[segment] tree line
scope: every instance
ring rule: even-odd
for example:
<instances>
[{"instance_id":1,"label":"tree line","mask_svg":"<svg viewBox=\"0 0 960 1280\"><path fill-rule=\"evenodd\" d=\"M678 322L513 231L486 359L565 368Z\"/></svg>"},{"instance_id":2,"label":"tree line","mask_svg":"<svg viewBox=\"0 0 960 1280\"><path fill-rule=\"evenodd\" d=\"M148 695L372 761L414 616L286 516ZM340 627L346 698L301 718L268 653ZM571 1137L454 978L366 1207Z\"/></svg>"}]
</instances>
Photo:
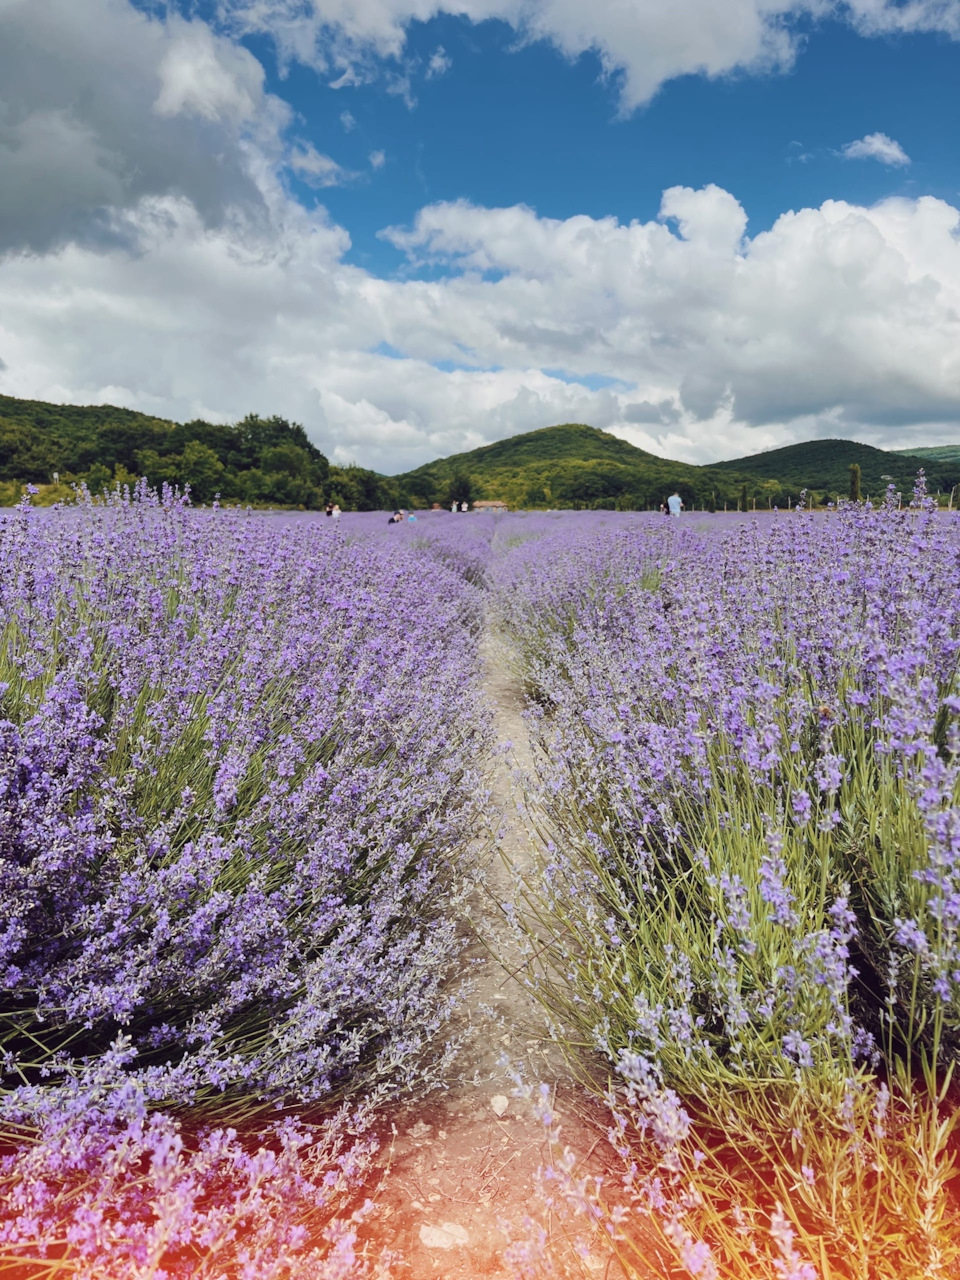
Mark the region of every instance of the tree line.
<instances>
[{"instance_id":1,"label":"tree line","mask_svg":"<svg viewBox=\"0 0 960 1280\"><path fill-rule=\"evenodd\" d=\"M399 498L395 481L358 466L335 466L309 439L303 427L280 416L263 417L251 413L235 424L217 424L198 419L180 424L113 407L58 406L0 396L0 479L8 489L27 482L58 489L83 482L94 493L116 483L131 483L144 476L152 486L189 486L193 500L203 503L219 498L259 506L280 506L319 509L332 501L349 510L379 510L396 504Z\"/></svg>"}]
</instances>

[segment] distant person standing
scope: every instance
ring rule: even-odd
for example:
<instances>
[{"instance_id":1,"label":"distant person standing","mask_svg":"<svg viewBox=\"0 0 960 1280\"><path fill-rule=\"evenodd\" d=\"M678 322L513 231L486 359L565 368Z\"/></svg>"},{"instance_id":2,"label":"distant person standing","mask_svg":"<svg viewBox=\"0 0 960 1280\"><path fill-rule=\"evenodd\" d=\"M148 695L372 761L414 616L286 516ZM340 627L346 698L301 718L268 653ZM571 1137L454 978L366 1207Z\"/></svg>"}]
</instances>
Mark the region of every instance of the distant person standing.
<instances>
[{"instance_id":1,"label":"distant person standing","mask_svg":"<svg viewBox=\"0 0 960 1280\"><path fill-rule=\"evenodd\" d=\"M331 515L334 521L339 521L342 513L338 503L334 503L332 508Z\"/></svg>"},{"instance_id":2,"label":"distant person standing","mask_svg":"<svg viewBox=\"0 0 960 1280\"><path fill-rule=\"evenodd\" d=\"M325 513L327 517L331 517L333 513L333 504L331 501L327 501L325 509Z\"/></svg>"},{"instance_id":3,"label":"distant person standing","mask_svg":"<svg viewBox=\"0 0 960 1280\"><path fill-rule=\"evenodd\" d=\"M456 501L452 501L450 508L451 512L455 514L458 512L458 505Z\"/></svg>"},{"instance_id":4,"label":"distant person standing","mask_svg":"<svg viewBox=\"0 0 960 1280\"><path fill-rule=\"evenodd\" d=\"M659 511L661 515L668 515L668 509L665 502L661 501L659 505Z\"/></svg>"},{"instance_id":5,"label":"distant person standing","mask_svg":"<svg viewBox=\"0 0 960 1280\"><path fill-rule=\"evenodd\" d=\"M679 517L684 507L683 501L675 491L667 500L667 504L670 516Z\"/></svg>"},{"instance_id":6,"label":"distant person standing","mask_svg":"<svg viewBox=\"0 0 960 1280\"><path fill-rule=\"evenodd\" d=\"M460 508L461 512L464 513L468 512L469 506L468 502L462 501Z\"/></svg>"}]
</instances>

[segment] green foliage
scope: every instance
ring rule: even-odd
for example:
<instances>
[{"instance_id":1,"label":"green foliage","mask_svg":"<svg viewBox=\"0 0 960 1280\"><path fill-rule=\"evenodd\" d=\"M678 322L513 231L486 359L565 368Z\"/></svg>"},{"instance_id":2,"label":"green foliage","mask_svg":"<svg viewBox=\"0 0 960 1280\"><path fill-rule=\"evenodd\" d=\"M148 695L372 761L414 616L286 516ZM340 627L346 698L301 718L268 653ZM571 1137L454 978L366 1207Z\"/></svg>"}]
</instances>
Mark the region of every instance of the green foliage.
<instances>
[{"instance_id":1,"label":"green foliage","mask_svg":"<svg viewBox=\"0 0 960 1280\"><path fill-rule=\"evenodd\" d=\"M362 511L384 510L396 507L401 502L396 481L355 465L344 467L331 466L327 488L331 500L339 503L342 509Z\"/></svg>"},{"instance_id":2,"label":"green foliage","mask_svg":"<svg viewBox=\"0 0 960 1280\"><path fill-rule=\"evenodd\" d=\"M601 1093L610 1084L582 1052L599 1046L611 1063L636 1055L656 1064L656 1074L630 1076L617 1120L631 1164L622 1179L644 1224L651 1220L638 1151L651 1152L650 1132L673 1134L659 1189L679 1187L678 1216L712 1246L717 1265L702 1275L734 1280L781 1275L810 1280L928 1280L960 1274L960 1241L956 1200L958 1111L954 1067L960 1059L960 1001L936 995L929 972L951 955L949 932L929 870L933 859L916 780L929 757L919 748L909 771L895 751L882 750L889 696L863 699L858 668L838 678L834 707L823 708L813 685L784 699L771 719L771 763L765 778L747 768L739 745L701 718L704 760L690 758L690 786L676 785L644 835L651 857L641 860L631 816L611 802L601 761L614 758L608 731L581 724L585 754L564 761L565 786L552 785L549 695L554 680L566 678L559 655L584 646L584 608L532 610L519 639L517 668L542 708L536 745L546 772L536 819L542 835L540 867L526 881L524 926L535 985L576 1069ZM829 748L845 766L836 791L805 792L822 752L829 722ZM651 1274L641 1251L626 1231L614 1235L625 1275L638 1280ZM778 911L763 886L764 865L775 846L790 909ZM921 922L923 945L895 952L892 940L899 918ZM842 957L850 944L857 983L831 983L826 956ZM646 612L641 593L658 585L646 579L619 583L626 608ZM586 600L617 592L614 570L582 585ZM931 739L945 760L952 752L945 701ZM693 1126L670 1130L669 1099L681 1097ZM876 1058L865 1057L852 1027L868 1026L876 1037ZM785 1265L792 1238L818 1268ZM565 1193L579 1213L586 1203L582 1182ZM844 934L838 923L848 900L857 929ZM784 1054L788 1031L798 1036L804 1056ZM597 1220L617 1223L597 1190ZM678 1229L668 1241L679 1252L691 1238ZM802 793L811 803L806 815L790 799ZM947 672L941 696L952 693L956 672ZM539 684L547 652L551 683ZM957 782L945 803L960 804ZM650 803L637 786L637 808ZM598 686L608 678L598 662Z\"/></svg>"},{"instance_id":3,"label":"green foliage","mask_svg":"<svg viewBox=\"0 0 960 1280\"><path fill-rule=\"evenodd\" d=\"M28 425L0 416L0 480L46 481L54 467L54 456L50 441Z\"/></svg>"},{"instance_id":4,"label":"green foliage","mask_svg":"<svg viewBox=\"0 0 960 1280\"><path fill-rule=\"evenodd\" d=\"M558 507L654 510L675 489L689 509L772 507L798 503L803 488L833 495L848 490L850 464L859 465L866 494L880 495L890 475L903 491L911 490L918 468L927 467L929 491L948 493L960 480L960 449L917 450L913 455L883 451L848 441L817 441L704 467L659 458L611 434L583 424L563 424L526 433L426 465L393 478L357 466L335 467L310 441L303 427L280 417L251 414L234 425L198 420L182 424L111 406L55 405L0 396L0 483L49 485L57 474L61 482L83 481L96 493L123 476L145 476L155 485L189 485L195 501L210 502L218 493L224 501L319 509L330 499L348 510L374 510L498 498L518 508Z\"/></svg>"},{"instance_id":5,"label":"green foliage","mask_svg":"<svg viewBox=\"0 0 960 1280\"><path fill-rule=\"evenodd\" d=\"M707 475L702 467L661 459L610 434L583 424L565 424L534 431L432 463L395 478L401 498L409 505L428 505L433 501L448 503L454 499L453 488L469 481L471 498L500 499L517 508L560 507L642 510L655 507L676 488L688 506L705 507L715 494L721 503L732 495L734 482Z\"/></svg>"},{"instance_id":6,"label":"green foliage","mask_svg":"<svg viewBox=\"0 0 960 1280\"><path fill-rule=\"evenodd\" d=\"M941 461L960 465L960 445L943 445L938 446L893 450L891 452L917 457L927 460Z\"/></svg>"},{"instance_id":7,"label":"green foliage","mask_svg":"<svg viewBox=\"0 0 960 1280\"><path fill-rule=\"evenodd\" d=\"M849 467L849 497L852 502L859 502L861 499L861 469L858 463L851 463Z\"/></svg>"},{"instance_id":8,"label":"green foliage","mask_svg":"<svg viewBox=\"0 0 960 1280\"><path fill-rule=\"evenodd\" d=\"M500 499L517 508L562 507L637 510L655 509L675 489L688 509L733 508L766 510L798 505L803 489L834 495L848 490L851 462L859 466L868 493L879 495L889 482L882 477L890 474L900 489L911 491L919 468L927 468L929 489L947 491L960 480L960 463L931 463L919 457L896 454L847 441L817 441L704 467L659 458L610 434L582 424L564 424L527 433L428 464L395 478L399 499L409 505L429 505L432 501L450 503L454 484L468 478L474 498Z\"/></svg>"},{"instance_id":9,"label":"green foliage","mask_svg":"<svg viewBox=\"0 0 960 1280\"><path fill-rule=\"evenodd\" d=\"M528 926L536 938L540 994L557 1025L567 1027L568 1047L596 1044L598 1009L611 1058L621 1051L651 1052L651 1043L637 1032L638 1021L653 1039L663 1082L685 1099L696 1122L696 1140L676 1147L674 1172L698 1192L691 1217L701 1238L710 1237L725 1280L771 1274L747 1251L782 1204L806 1256L820 1258L828 1280L896 1280L955 1275L960 1256L950 1184L956 1177L956 1131L960 1113L948 1103L952 1072L937 1069L960 1048L953 1012L932 997L919 958L903 967L887 1011L881 1083L873 1066L858 1059L844 1025L849 1010L814 982L781 989L762 1017L746 1015L752 992L777 990L783 976L811 967L810 940L829 937L832 902L852 883L861 918L873 927L859 942L858 966L867 987L888 973L890 922L911 911L927 921L930 946L939 938L930 887L918 873L930 862L923 822L896 761L878 752L871 731L847 725L838 744L853 767L837 799L842 822L837 832L825 820L832 802L817 797L810 822L787 824L782 852L798 924L788 929L775 922L759 890L768 830L783 822L783 796L805 776L798 756L780 749L776 781L765 787L750 778L733 744L714 738L708 749L709 784L702 803L680 801L673 816L683 837L663 854L655 883L638 883L637 861L609 821L606 847L600 848L576 799L546 820L545 835L578 853L582 874L565 877L551 864L548 896L531 880L527 893ZM719 987L743 1002L743 1020L723 1024L706 1017L694 1035L676 1033L687 1000L705 1012ZM811 1059L802 1069L783 1054L787 1022L800 1028ZM747 886L741 918L733 919L723 877ZM649 1274L628 1251L622 1259L631 1278ZM598 946L598 918L620 945ZM640 1144L649 1121L637 1110L633 1140Z\"/></svg>"},{"instance_id":10,"label":"green foliage","mask_svg":"<svg viewBox=\"0 0 960 1280\"><path fill-rule=\"evenodd\" d=\"M226 502L321 509L329 497L348 510L382 509L398 502L397 483L359 467L334 468L310 441L303 427L280 417L251 414L235 424L210 423L199 419L181 424L110 406L61 406L0 396L0 503L9 506L19 500L21 484L32 483L41 489L33 500L39 504L72 499L70 483L84 482L92 493L145 476L153 486L189 486L194 501L209 502L219 496Z\"/></svg>"},{"instance_id":11,"label":"green foliage","mask_svg":"<svg viewBox=\"0 0 960 1280\"><path fill-rule=\"evenodd\" d=\"M473 502L475 497L473 485L470 476L466 472L458 471L453 474L443 499L443 505L448 506L455 502L459 504Z\"/></svg>"},{"instance_id":12,"label":"green foliage","mask_svg":"<svg viewBox=\"0 0 960 1280\"><path fill-rule=\"evenodd\" d=\"M708 466L703 470L722 476L735 472L765 480L777 479L784 490L795 496L803 488L829 491L833 495L847 493L849 485L850 464L860 466L862 487L869 494L880 495L890 481L883 476L891 476L898 489L908 493L912 490L918 470L926 469L928 490L949 489L945 476L948 466L922 456L923 450L913 455L883 450L846 440L815 440ZM957 471L957 465L950 464L949 471Z\"/></svg>"},{"instance_id":13,"label":"green foliage","mask_svg":"<svg viewBox=\"0 0 960 1280\"><path fill-rule=\"evenodd\" d=\"M226 469L215 452L208 446L196 440L191 440L185 446L180 465L181 476L183 483L190 486L191 492L199 501L211 501L222 488Z\"/></svg>"},{"instance_id":14,"label":"green foliage","mask_svg":"<svg viewBox=\"0 0 960 1280\"><path fill-rule=\"evenodd\" d=\"M112 469L97 461L88 470L85 477L86 484L92 494L99 494L111 485L113 480L113 473ZM152 451L146 451L147 455L156 458ZM151 475L151 482L156 484L157 480Z\"/></svg>"}]
</instances>

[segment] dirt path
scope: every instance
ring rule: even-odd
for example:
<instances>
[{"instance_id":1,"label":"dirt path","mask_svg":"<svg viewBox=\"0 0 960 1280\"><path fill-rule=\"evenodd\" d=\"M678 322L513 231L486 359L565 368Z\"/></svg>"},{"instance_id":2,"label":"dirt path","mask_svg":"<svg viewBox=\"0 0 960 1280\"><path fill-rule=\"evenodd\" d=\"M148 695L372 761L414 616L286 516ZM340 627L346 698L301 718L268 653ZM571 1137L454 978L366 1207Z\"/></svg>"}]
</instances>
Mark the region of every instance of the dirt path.
<instances>
[{"instance_id":1,"label":"dirt path","mask_svg":"<svg viewBox=\"0 0 960 1280\"><path fill-rule=\"evenodd\" d=\"M486 667L485 690L494 712L497 736L511 750L496 754L491 766L491 810L502 818L499 836L484 868L483 885L472 897L469 920L478 937L468 952L477 969L472 993L454 1030L467 1036L446 1093L400 1109L393 1120L394 1136L383 1156L390 1166L379 1194L375 1238L394 1252L393 1275L418 1280L441 1275L447 1280L507 1280L515 1274L503 1257L509 1239L523 1239L525 1214L535 1217L549 1232L552 1254L568 1254L563 1241L572 1228L566 1220L550 1219L535 1200L537 1169L552 1159L544 1129L525 1103L513 1097L515 1071L528 1081L548 1083L554 1091L554 1110L561 1123L561 1140L576 1151L588 1153L592 1172L597 1172L605 1140L603 1114L574 1084L558 1050L548 1039L540 1007L509 971L522 965L522 959L500 907L514 900L513 867L523 873L534 867L534 840L518 808L523 794L516 775L532 769L530 745L522 713L522 695L490 633L481 646ZM612 1279L621 1273L608 1253L587 1258L573 1273Z\"/></svg>"}]
</instances>

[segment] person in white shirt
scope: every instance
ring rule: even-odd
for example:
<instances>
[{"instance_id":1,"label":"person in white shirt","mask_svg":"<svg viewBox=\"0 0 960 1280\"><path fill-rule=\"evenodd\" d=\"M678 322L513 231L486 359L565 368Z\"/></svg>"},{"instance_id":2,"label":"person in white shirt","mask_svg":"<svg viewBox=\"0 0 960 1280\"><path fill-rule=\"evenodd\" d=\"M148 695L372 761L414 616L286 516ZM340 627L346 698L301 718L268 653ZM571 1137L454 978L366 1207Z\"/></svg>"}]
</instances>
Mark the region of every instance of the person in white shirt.
<instances>
[{"instance_id":1,"label":"person in white shirt","mask_svg":"<svg viewBox=\"0 0 960 1280\"><path fill-rule=\"evenodd\" d=\"M679 517L684 507L683 501L675 491L667 500L667 505L671 516Z\"/></svg>"}]
</instances>

